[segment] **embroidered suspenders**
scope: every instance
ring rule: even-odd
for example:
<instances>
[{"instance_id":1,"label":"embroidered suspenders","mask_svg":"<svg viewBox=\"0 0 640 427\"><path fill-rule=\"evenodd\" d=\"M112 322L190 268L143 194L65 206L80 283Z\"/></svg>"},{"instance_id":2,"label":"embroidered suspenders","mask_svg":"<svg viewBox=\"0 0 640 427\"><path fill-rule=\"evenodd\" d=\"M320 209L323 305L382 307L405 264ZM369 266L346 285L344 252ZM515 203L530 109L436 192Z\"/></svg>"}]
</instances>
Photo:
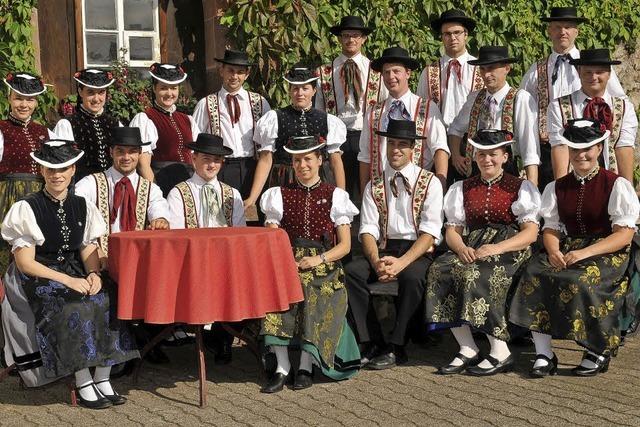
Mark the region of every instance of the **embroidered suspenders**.
<instances>
[{"instance_id":1,"label":"embroidered suspenders","mask_svg":"<svg viewBox=\"0 0 640 427\"><path fill-rule=\"evenodd\" d=\"M425 77L430 96L432 101L441 108L441 102L443 97L443 93L441 85L441 74L442 72L440 64L440 59L438 61L428 65L426 68L426 75ZM484 83L480 74L478 66L473 66L473 77L470 92L482 89L484 87Z\"/></svg>"},{"instance_id":2,"label":"embroidered suspenders","mask_svg":"<svg viewBox=\"0 0 640 427\"><path fill-rule=\"evenodd\" d=\"M210 125L210 130L212 134L220 136L221 134L220 125L220 121L219 98L217 93L207 96L207 108L209 113ZM257 93L248 91L249 103L250 103L253 122L253 129L255 132L255 125L262 116L263 112L262 96Z\"/></svg>"},{"instance_id":3,"label":"embroidered suspenders","mask_svg":"<svg viewBox=\"0 0 640 427\"><path fill-rule=\"evenodd\" d=\"M323 96L325 112L334 115L338 115L333 76L334 61L330 64L321 65L316 72L320 75L321 89ZM365 89L363 112L369 106L373 105L379 101L381 82L381 74L369 68Z\"/></svg>"},{"instance_id":4,"label":"embroidered suspenders","mask_svg":"<svg viewBox=\"0 0 640 427\"><path fill-rule=\"evenodd\" d=\"M548 137L549 139L548 131L547 114L550 97L548 80L548 65L549 57L545 60L541 60L537 62L537 68L538 82L537 86L538 98L538 110L539 132L540 143L548 143Z\"/></svg>"},{"instance_id":5,"label":"embroidered suspenders","mask_svg":"<svg viewBox=\"0 0 640 427\"><path fill-rule=\"evenodd\" d=\"M185 221L184 226L189 229L198 228L198 222L197 211L194 197L186 181L184 181L176 185L176 187L179 191L183 202L184 216ZM229 185L219 182L221 186L222 200L222 207L225 218L226 225L230 227L233 226L233 212L234 206L233 189Z\"/></svg>"}]
</instances>

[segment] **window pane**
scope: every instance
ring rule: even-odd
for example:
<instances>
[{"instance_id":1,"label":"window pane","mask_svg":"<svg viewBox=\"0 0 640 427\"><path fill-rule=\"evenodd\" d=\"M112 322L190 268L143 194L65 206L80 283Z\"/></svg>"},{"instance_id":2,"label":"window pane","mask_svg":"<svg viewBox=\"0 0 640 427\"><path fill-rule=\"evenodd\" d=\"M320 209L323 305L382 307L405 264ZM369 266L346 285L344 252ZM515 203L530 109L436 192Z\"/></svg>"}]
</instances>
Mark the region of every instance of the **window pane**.
<instances>
[{"instance_id":1,"label":"window pane","mask_svg":"<svg viewBox=\"0 0 640 427\"><path fill-rule=\"evenodd\" d=\"M117 34L92 33L88 32L86 34L86 50L87 54L86 63L97 65L108 65L117 59L118 48L117 43Z\"/></svg>"},{"instance_id":2,"label":"window pane","mask_svg":"<svg viewBox=\"0 0 640 427\"><path fill-rule=\"evenodd\" d=\"M117 28L116 7L115 0L85 0L85 20L86 18L85 27L87 29L93 29L116 30Z\"/></svg>"},{"instance_id":3,"label":"window pane","mask_svg":"<svg viewBox=\"0 0 640 427\"><path fill-rule=\"evenodd\" d=\"M153 37L129 37L129 44L130 60L153 60Z\"/></svg>"},{"instance_id":4,"label":"window pane","mask_svg":"<svg viewBox=\"0 0 640 427\"><path fill-rule=\"evenodd\" d=\"M154 31L154 17L153 0L124 0L124 22L125 30L142 31Z\"/></svg>"}]
</instances>

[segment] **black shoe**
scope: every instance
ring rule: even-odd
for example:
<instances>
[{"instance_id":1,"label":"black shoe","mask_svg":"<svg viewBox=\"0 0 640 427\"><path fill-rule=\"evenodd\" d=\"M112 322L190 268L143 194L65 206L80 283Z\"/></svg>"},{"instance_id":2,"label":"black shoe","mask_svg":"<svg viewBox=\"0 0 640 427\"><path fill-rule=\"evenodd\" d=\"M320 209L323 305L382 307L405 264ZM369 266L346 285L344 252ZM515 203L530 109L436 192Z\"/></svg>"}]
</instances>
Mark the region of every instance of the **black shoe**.
<instances>
[{"instance_id":1,"label":"black shoe","mask_svg":"<svg viewBox=\"0 0 640 427\"><path fill-rule=\"evenodd\" d=\"M458 358L463 362L461 365L457 366L450 364L438 368L437 373L441 375L445 375L458 374L463 372L469 367L476 366L480 361L479 355L477 354L471 358L467 357L460 353L458 353L453 359Z\"/></svg>"},{"instance_id":2,"label":"black shoe","mask_svg":"<svg viewBox=\"0 0 640 427\"><path fill-rule=\"evenodd\" d=\"M290 381L293 376L291 370L287 376L281 373L275 373L265 386L259 391L262 393L275 393L283 390L285 384Z\"/></svg>"},{"instance_id":3,"label":"black shoe","mask_svg":"<svg viewBox=\"0 0 640 427\"><path fill-rule=\"evenodd\" d=\"M104 409L113 406L112 402L101 393L97 388L93 382L90 383L76 389L77 391L77 402L82 406L89 409ZM82 389L92 387L96 396L100 396L95 400L85 400L78 391Z\"/></svg>"},{"instance_id":4,"label":"black shoe","mask_svg":"<svg viewBox=\"0 0 640 427\"><path fill-rule=\"evenodd\" d=\"M513 369L515 362L515 357L511 353L507 358L502 361L499 361L493 357L488 355L484 358L491 363L492 367L488 368L480 368L478 365L469 367L467 368L466 372L471 375L476 376L488 376L511 371Z\"/></svg>"},{"instance_id":5,"label":"black shoe","mask_svg":"<svg viewBox=\"0 0 640 427\"><path fill-rule=\"evenodd\" d=\"M403 365L407 363L409 359L404 346L396 345L394 345L394 352L396 360L396 365Z\"/></svg>"},{"instance_id":6,"label":"black shoe","mask_svg":"<svg viewBox=\"0 0 640 427\"><path fill-rule=\"evenodd\" d=\"M389 351L373 358L366 366L367 369L378 370L382 370L392 368L396 366L396 355L393 351Z\"/></svg>"},{"instance_id":7,"label":"black shoe","mask_svg":"<svg viewBox=\"0 0 640 427\"><path fill-rule=\"evenodd\" d=\"M101 392L104 397L106 398L115 406L124 404L127 400L127 398L118 394L114 389L114 394L110 395ZM99 384L103 382L110 382L110 379L106 379L95 383L95 384Z\"/></svg>"},{"instance_id":8,"label":"black shoe","mask_svg":"<svg viewBox=\"0 0 640 427\"><path fill-rule=\"evenodd\" d=\"M533 368L529 371L529 375L534 378L539 378L556 375L557 371L558 359L554 352L552 360L544 355L537 355L534 364L539 359L545 360L548 364L537 368Z\"/></svg>"},{"instance_id":9,"label":"black shoe","mask_svg":"<svg viewBox=\"0 0 640 427\"><path fill-rule=\"evenodd\" d=\"M597 375L599 373L605 373L608 371L610 360L611 359L609 355L605 355L597 356L593 354L588 352L584 352L583 358L591 361L596 364L596 368L587 368L580 365L572 369L572 373L575 375L588 377Z\"/></svg>"},{"instance_id":10,"label":"black shoe","mask_svg":"<svg viewBox=\"0 0 640 427\"><path fill-rule=\"evenodd\" d=\"M293 388L295 390L300 390L308 388L313 385L313 373L306 370L301 369L296 373Z\"/></svg>"},{"instance_id":11,"label":"black shoe","mask_svg":"<svg viewBox=\"0 0 640 427\"><path fill-rule=\"evenodd\" d=\"M222 365L229 364L232 360L232 342L234 341L229 342L228 340L224 340L218 347L214 357L214 363L217 365Z\"/></svg>"},{"instance_id":12,"label":"black shoe","mask_svg":"<svg viewBox=\"0 0 640 427\"><path fill-rule=\"evenodd\" d=\"M371 360L380 355L382 348L376 343L367 343L361 352L361 357L360 361L361 367L365 367Z\"/></svg>"},{"instance_id":13,"label":"black shoe","mask_svg":"<svg viewBox=\"0 0 640 427\"><path fill-rule=\"evenodd\" d=\"M166 354L159 346L156 346L150 350L145 356L145 360L153 364L166 364L170 362L170 360Z\"/></svg>"},{"instance_id":14,"label":"black shoe","mask_svg":"<svg viewBox=\"0 0 640 427\"><path fill-rule=\"evenodd\" d=\"M195 342L195 338L186 334L186 332L181 328L177 328L170 336L162 341L162 345L167 346L173 347L177 347L189 344L193 344Z\"/></svg>"}]
</instances>

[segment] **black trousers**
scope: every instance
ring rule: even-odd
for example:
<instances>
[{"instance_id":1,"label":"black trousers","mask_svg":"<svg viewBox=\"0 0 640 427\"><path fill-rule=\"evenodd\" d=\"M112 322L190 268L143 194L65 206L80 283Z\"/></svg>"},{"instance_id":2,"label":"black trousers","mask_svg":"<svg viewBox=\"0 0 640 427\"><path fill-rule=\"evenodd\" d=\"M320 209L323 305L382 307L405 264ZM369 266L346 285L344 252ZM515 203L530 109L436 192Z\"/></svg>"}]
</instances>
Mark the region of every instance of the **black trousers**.
<instances>
[{"instance_id":1,"label":"black trousers","mask_svg":"<svg viewBox=\"0 0 640 427\"><path fill-rule=\"evenodd\" d=\"M222 182L235 188L239 191L243 199L246 199L250 194L256 167L256 160L252 157L243 157L241 158L227 158L218 175L218 179Z\"/></svg>"},{"instance_id":2,"label":"black trousers","mask_svg":"<svg viewBox=\"0 0 640 427\"><path fill-rule=\"evenodd\" d=\"M350 309L358 334L359 342L376 342L380 343L384 341L379 323L371 303L371 298L366 284L378 281L376 271L366 258L358 257L345 266L345 277ZM425 292L427 271L433 260L432 255L426 255L417 259L402 271L397 277L399 285L399 293L395 300L396 312L396 319L390 340L390 344L405 345L407 328L415 312L421 305ZM394 240L387 241L387 248L379 255L401 256L413 245L414 241Z\"/></svg>"},{"instance_id":3,"label":"black trousers","mask_svg":"<svg viewBox=\"0 0 640 427\"><path fill-rule=\"evenodd\" d=\"M361 132L362 131L348 130L346 142L342 144L341 149L343 152L342 157L345 173L346 189L352 201L360 201L361 197L361 192L359 174L359 162L357 158L359 151L359 143Z\"/></svg>"},{"instance_id":4,"label":"black trousers","mask_svg":"<svg viewBox=\"0 0 640 427\"><path fill-rule=\"evenodd\" d=\"M547 142L541 142L540 145L541 157L540 155L541 163L538 173L538 187L540 192L543 192L546 185L555 180L554 179L551 156L551 145Z\"/></svg>"}]
</instances>

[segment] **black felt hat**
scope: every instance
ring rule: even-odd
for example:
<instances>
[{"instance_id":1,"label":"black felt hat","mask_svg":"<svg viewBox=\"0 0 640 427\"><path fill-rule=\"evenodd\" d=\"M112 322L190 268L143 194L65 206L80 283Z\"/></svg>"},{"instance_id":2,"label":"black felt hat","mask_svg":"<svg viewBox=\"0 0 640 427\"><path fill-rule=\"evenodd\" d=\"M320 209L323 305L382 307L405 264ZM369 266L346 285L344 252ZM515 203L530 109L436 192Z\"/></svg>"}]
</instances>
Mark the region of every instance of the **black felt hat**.
<instances>
[{"instance_id":1,"label":"black felt hat","mask_svg":"<svg viewBox=\"0 0 640 427\"><path fill-rule=\"evenodd\" d=\"M622 63L618 60L611 60L609 50L600 48L601 49L585 49L580 51L580 57L569 60L570 64L578 66L581 65L617 65Z\"/></svg>"},{"instance_id":2,"label":"black felt hat","mask_svg":"<svg viewBox=\"0 0 640 427\"><path fill-rule=\"evenodd\" d=\"M78 161L84 154L83 150L76 149L73 141L63 140L58 140L54 139L46 142L41 145L40 149L30 153L30 155L36 163L49 168L56 169L64 168L72 165Z\"/></svg>"},{"instance_id":3,"label":"black felt hat","mask_svg":"<svg viewBox=\"0 0 640 427\"><path fill-rule=\"evenodd\" d=\"M149 71L150 75L155 79L163 83L171 85L176 85L182 83L186 79L188 75L184 71L181 66L177 65L170 64L164 63L155 63L151 65Z\"/></svg>"},{"instance_id":4,"label":"black felt hat","mask_svg":"<svg viewBox=\"0 0 640 427\"><path fill-rule=\"evenodd\" d=\"M478 58L467 62L471 65L488 65L498 63L511 63L516 62L515 58L509 56L508 48L505 46L484 46L480 48Z\"/></svg>"},{"instance_id":5,"label":"black felt hat","mask_svg":"<svg viewBox=\"0 0 640 427\"><path fill-rule=\"evenodd\" d=\"M431 27L434 33L439 34L441 33L441 28L443 24L453 22L458 23L465 27L470 34L475 28L476 24L475 20L469 17L462 11L458 9L452 9L444 12L440 15L440 17L432 21L431 22Z\"/></svg>"},{"instance_id":6,"label":"black felt hat","mask_svg":"<svg viewBox=\"0 0 640 427\"><path fill-rule=\"evenodd\" d=\"M588 148L607 139L610 135L610 131L606 129L605 125L596 120L588 119L574 119L572 120L568 120L560 138L563 144L575 149L583 149Z\"/></svg>"},{"instance_id":7,"label":"black felt hat","mask_svg":"<svg viewBox=\"0 0 640 427\"><path fill-rule=\"evenodd\" d=\"M47 90L41 78L32 74L25 72L16 72L14 73L10 73L5 77L4 81L10 89L19 94L25 96L35 96L41 94Z\"/></svg>"},{"instance_id":8,"label":"black felt hat","mask_svg":"<svg viewBox=\"0 0 640 427\"><path fill-rule=\"evenodd\" d=\"M91 68L89 69L85 69L78 71L74 74L74 79L79 83L86 87L97 89L101 89L106 88L110 86L114 83L115 79L110 71L100 70Z\"/></svg>"},{"instance_id":9,"label":"black felt hat","mask_svg":"<svg viewBox=\"0 0 640 427\"><path fill-rule=\"evenodd\" d=\"M301 136L293 137L289 138L288 142L284 147L285 151L291 154L302 154L312 152L321 148L326 145L326 140L322 137L318 135L311 135L309 136Z\"/></svg>"},{"instance_id":10,"label":"black felt hat","mask_svg":"<svg viewBox=\"0 0 640 427\"><path fill-rule=\"evenodd\" d=\"M223 58L215 58L216 61L222 63L231 65L244 66L248 67L252 65L249 61L248 55L244 51L230 50L225 50Z\"/></svg>"},{"instance_id":11,"label":"black felt hat","mask_svg":"<svg viewBox=\"0 0 640 427\"><path fill-rule=\"evenodd\" d=\"M420 64L415 58L410 57L407 50L398 46L385 49L381 57L376 59L371 62L371 68L375 71L381 72L384 63L400 63L409 69L412 70L419 68Z\"/></svg>"},{"instance_id":12,"label":"black felt hat","mask_svg":"<svg viewBox=\"0 0 640 427\"><path fill-rule=\"evenodd\" d=\"M505 130L491 129L482 129L477 132L473 139L469 138L466 141L477 149L486 150L493 149L512 144L514 142L513 137L513 133Z\"/></svg>"},{"instance_id":13,"label":"black felt hat","mask_svg":"<svg viewBox=\"0 0 640 427\"><path fill-rule=\"evenodd\" d=\"M301 65L297 65L287 72L284 77L284 80L291 84L297 84L299 85L311 83L317 80L319 77L315 69L305 66Z\"/></svg>"},{"instance_id":14,"label":"black felt hat","mask_svg":"<svg viewBox=\"0 0 640 427\"><path fill-rule=\"evenodd\" d=\"M419 139L426 139L426 136L416 134L416 122L407 120L398 120L390 118L386 131L375 131L378 135L389 138L398 139L414 140Z\"/></svg>"},{"instance_id":15,"label":"black felt hat","mask_svg":"<svg viewBox=\"0 0 640 427\"><path fill-rule=\"evenodd\" d=\"M146 146L151 144L151 142L143 142L142 139L140 129L136 127L113 127L111 134L111 139L109 142L109 146L128 146L139 147Z\"/></svg>"},{"instance_id":16,"label":"black felt hat","mask_svg":"<svg viewBox=\"0 0 640 427\"><path fill-rule=\"evenodd\" d=\"M335 35L339 36L343 30L356 30L360 31L366 35L370 34L372 32L372 28L366 26L362 18L358 16L346 16L341 19L340 25L330 27L330 32Z\"/></svg>"},{"instance_id":17,"label":"black felt hat","mask_svg":"<svg viewBox=\"0 0 640 427\"><path fill-rule=\"evenodd\" d=\"M546 22L559 21L566 21L579 23L586 22L588 19L581 17L577 16L577 9L574 7L553 7L551 10L550 16L541 18L541 20Z\"/></svg>"},{"instance_id":18,"label":"black felt hat","mask_svg":"<svg viewBox=\"0 0 640 427\"><path fill-rule=\"evenodd\" d=\"M214 155L227 156L233 153L232 149L225 146L224 147L223 138L217 135L205 133L200 133L195 142L186 144L188 148L196 152Z\"/></svg>"}]
</instances>

